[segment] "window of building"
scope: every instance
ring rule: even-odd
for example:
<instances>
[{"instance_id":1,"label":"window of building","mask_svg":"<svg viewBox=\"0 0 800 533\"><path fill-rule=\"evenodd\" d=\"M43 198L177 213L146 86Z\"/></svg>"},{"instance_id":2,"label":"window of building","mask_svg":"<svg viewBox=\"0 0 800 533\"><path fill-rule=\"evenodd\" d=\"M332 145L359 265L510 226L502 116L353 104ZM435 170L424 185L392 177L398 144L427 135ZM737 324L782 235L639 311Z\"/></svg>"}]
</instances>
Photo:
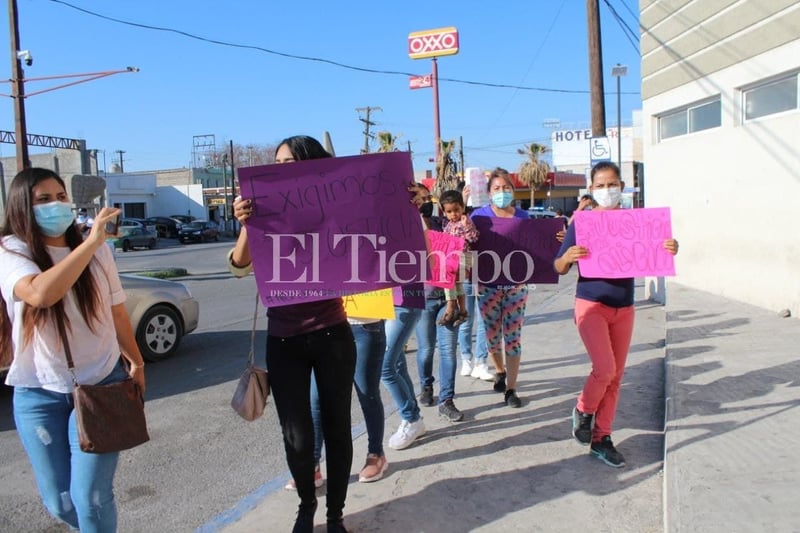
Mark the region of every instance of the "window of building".
<instances>
[{"instance_id":1,"label":"window of building","mask_svg":"<svg viewBox=\"0 0 800 533\"><path fill-rule=\"evenodd\" d=\"M145 218L145 203L136 203L125 203L124 206L123 213L125 218Z\"/></svg>"},{"instance_id":2,"label":"window of building","mask_svg":"<svg viewBox=\"0 0 800 533\"><path fill-rule=\"evenodd\" d=\"M798 74L794 73L789 76L752 87L742 91L744 115L744 120L749 120L790 110L798 109Z\"/></svg>"},{"instance_id":3,"label":"window of building","mask_svg":"<svg viewBox=\"0 0 800 533\"><path fill-rule=\"evenodd\" d=\"M716 96L713 100L692 104L658 117L659 141L670 138L721 126L721 104L720 97Z\"/></svg>"}]
</instances>

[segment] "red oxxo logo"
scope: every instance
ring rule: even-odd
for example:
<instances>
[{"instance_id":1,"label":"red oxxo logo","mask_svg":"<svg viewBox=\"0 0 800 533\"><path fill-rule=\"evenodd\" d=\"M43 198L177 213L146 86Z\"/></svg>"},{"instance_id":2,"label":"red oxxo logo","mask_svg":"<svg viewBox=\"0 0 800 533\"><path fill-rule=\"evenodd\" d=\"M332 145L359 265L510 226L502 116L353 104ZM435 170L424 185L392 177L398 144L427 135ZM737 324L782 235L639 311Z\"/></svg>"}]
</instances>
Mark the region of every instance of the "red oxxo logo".
<instances>
[{"instance_id":1,"label":"red oxxo logo","mask_svg":"<svg viewBox=\"0 0 800 533\"><path fill-rule=\"evenodd\" d=\"M448 27L431 30L410 33L408 37L409 58L416 59L448 55L453 55L458 53L458 30L454 27Z\"/></svg>"}]
</instances>

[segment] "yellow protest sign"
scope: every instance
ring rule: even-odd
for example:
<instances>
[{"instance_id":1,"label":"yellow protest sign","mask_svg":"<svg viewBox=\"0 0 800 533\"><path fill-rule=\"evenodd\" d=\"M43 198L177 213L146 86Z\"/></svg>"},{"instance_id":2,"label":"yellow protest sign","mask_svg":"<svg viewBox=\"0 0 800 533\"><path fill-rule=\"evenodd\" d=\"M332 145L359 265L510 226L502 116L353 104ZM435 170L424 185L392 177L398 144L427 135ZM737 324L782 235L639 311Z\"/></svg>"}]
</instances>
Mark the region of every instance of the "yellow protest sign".
<instances>
[{"instance_id":1,"label":"yellow protest sign","mask_svg":"<svg viewBox=\"0 0 800 533\"><path fill-rule=\"evenodd\" d=\"M344 306L347 316L352 318L395 319L392 288L387 288L343 297Z\"/></svg>"}]
</instances>

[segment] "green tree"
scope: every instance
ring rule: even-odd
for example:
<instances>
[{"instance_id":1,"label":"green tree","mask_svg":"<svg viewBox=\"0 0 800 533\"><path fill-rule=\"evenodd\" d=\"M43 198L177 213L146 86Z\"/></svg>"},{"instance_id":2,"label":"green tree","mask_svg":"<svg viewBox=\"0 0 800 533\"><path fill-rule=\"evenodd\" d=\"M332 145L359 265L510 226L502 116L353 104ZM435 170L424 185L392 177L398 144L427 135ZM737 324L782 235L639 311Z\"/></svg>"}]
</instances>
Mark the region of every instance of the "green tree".
<instances>
[{"instance_id":1,"label":"green tree","mask_svg":"<svg viewBox=\"0 0 800 533\"><path fill-rule=\"evenodd\" d=\"M519 177L520 181L530 187L530 196L531 206L534 206L534 199L535 191L546 182L550 167L547 162L540 160L541 156L549 151L547 146L536 143L532 143L521 149L517 149L518 154L526 156L527 160L522 163L519 170Z\"/></svg>"},{"instance_id":2,"label":"green tree","mask_svg":"<svg viewBox=\"0 0 800 533\"><path fill-rule=\"evenodd\" d=\"M388 131L382 131L376 133L376 138L379 144L377 151L382 153L387 152L393 152L398 150L396 146L396 142L399 137L394 135Z\"/></svg>"}]
</instances>

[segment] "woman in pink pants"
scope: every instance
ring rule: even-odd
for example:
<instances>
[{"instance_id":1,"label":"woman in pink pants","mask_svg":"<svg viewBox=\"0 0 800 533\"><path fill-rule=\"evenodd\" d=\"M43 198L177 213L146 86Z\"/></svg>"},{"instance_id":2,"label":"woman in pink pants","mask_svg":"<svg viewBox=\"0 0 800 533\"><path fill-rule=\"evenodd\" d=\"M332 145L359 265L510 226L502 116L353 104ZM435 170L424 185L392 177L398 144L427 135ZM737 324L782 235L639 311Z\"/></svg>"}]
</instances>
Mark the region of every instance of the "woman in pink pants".
<instances>
[{"instance_id":1,"label":"woman in pink pants","mask_svg":"<svg viewBox=\"0 0 800 533\"><path fill-rule=\"evenodd\" d=\"M573 412L573 435L581 444L590 445L591 454L613 468L625 466L624 456L616 450L611 439L611 431L617 407L620 386L631 341L634 321L634 278L615 279L582 277L579 272L576 295L575 320L578 330L592 363L592 371L586 381ZM591 172L591 193L598 206L593 209L618 209L624 183L621 181L619 168L611 162L601 162L594 166ZM574 263L588 254L588 249L576 245L574 224L570 224L554 264L556 271L560 274L566 274ZM673 255L677 253L678 243L673 238L663 242L664 248Z\"/></svg>"}]
</instances>

